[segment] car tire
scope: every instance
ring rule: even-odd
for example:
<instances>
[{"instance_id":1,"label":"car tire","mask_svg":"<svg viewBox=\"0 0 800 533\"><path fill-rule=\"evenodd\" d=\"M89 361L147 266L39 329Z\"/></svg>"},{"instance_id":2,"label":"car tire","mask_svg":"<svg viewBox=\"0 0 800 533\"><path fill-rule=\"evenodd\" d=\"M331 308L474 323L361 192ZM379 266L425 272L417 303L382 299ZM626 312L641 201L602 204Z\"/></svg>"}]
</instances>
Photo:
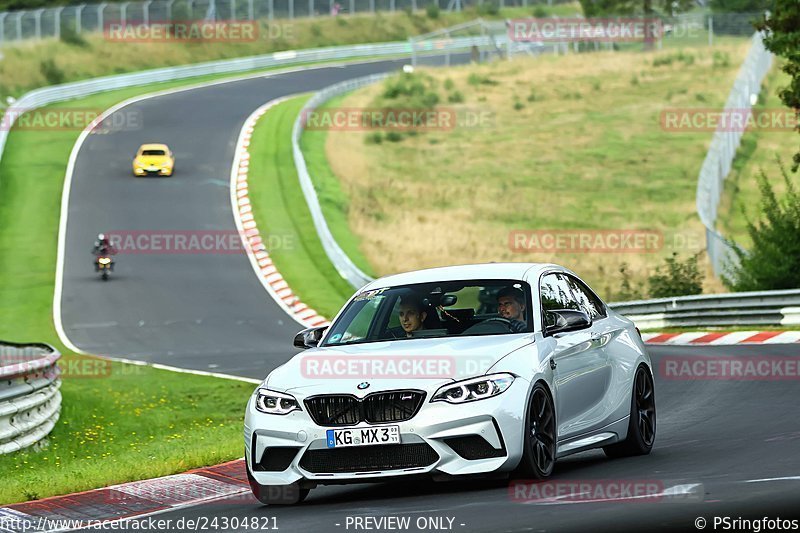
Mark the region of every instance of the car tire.
<instances>
[{"instance_id":1,"label":"car tire","mask_svg":"<svg viewBox=\"0 0 800 533\"><path fill-rule=\"evenodd\" d=\"M287 485L262 485L258 483L252 475L248 466L246 466L247 475L251 490L255 498L262 503L266 505L294 505L303 502L309 494L310 490L301 488L299 482Z\"/></svg>"},{"instance_id":2,"label":"car tire","mask_svg":"<svg viewBox=\"0 0 800 533\"><path fill-rule=\"evenodd\" d=\"M548 389L540 381L533 386L525 416L523 454L515 476L536 479L547 479L552 473L556 459L557 428L556 423L556 415L553 401Z\"/></svg>"},{"instance_id":3,"label":"car tire","mask_svg":"<svg viewBox=\"0 0 800 533\"><path fill-rule=\"evenodd\" d=\"M656 433L656 416L655 393L653 379L649 369L644 365L640 365L635 373L631 396L631 408L627 434L625 440L619 443L603 447L606 456L610 458L626 457L649 454L652 449Z\"/></svg>"}]
</instances>

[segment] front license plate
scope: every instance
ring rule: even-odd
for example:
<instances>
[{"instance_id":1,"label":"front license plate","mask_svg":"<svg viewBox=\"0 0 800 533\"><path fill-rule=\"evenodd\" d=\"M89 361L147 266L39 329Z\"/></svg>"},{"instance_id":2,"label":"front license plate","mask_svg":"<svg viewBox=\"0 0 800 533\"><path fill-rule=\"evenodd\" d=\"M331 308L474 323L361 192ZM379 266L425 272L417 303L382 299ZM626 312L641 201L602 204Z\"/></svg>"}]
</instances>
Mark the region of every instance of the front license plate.
<instances>
[{"instance_id":1,"label":"front license plate","mask_svg":"<svg viewBox=\"0 0 800 533\"><path fill-rule=\"evenodd\" d=\"M328 448L335 448L353 446L389 444L398 444L401 442L399 425L358 428L328 429L326 433Z\"/></svg>"}]
</instances>

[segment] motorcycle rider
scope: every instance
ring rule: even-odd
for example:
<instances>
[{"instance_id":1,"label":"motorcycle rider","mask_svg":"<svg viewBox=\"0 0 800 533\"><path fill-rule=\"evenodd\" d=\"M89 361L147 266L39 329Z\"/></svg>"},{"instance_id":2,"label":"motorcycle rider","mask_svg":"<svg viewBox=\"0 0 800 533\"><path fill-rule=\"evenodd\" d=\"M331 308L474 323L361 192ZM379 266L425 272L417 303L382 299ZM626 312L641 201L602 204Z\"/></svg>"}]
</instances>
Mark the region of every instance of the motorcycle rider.
<instances>
[{"instance_id":1,"label":"motorcycle rider","mask_svg":"<svg viewBox=\"0 0 800 533\"><path fill-rule=\"evenodd\" d=\"M95 257L94 265L95 271L99 271L98 259L101 257L109 257L112 255L116 254L116 250L110 241L107 235L103 233L97 235L97 239L94 244L93 252L92 252ZM113 272L114 262L112 261L110 267Z\"/></svg>"}]
</instances>

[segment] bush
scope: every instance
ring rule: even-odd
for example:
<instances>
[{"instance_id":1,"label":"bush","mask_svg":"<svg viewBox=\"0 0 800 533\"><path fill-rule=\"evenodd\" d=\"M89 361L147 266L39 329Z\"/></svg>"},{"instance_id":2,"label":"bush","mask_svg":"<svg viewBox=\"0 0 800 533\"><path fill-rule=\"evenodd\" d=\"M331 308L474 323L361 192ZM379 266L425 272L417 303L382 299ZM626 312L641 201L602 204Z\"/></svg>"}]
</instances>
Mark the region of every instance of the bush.
<instances>
[{"instance_id":1,"label":"bush","mask_svg":"<svg viewBox=\"0 0 800 533\"><path fill-rule=\"evenodd\" d=\"M624 262L620 264L619 271L621 279L620 287L616 294L614 295L613 300L618 301L627 301L643 299L644 297L643 291L641 286L634 288L631 283L631 274L627 263Z\"/></svg>"},{"instance_id":2,"label":"bush","mask_svg":"<svg viewBox=\"0 0 800 533\"><path fill-rule=\"evenodd\" d=\"M89 43L78 33L75 30L71 25L62 26L60 32L60 41L66 44L81 47L88 47Z\"/></svg>"},{"instance_id":3,"label":"bush","mask_svg":"<svg viewBox=\"0 0 800 533\"><path fill-rule=\"evenodd\" d=\"M51 57L40 62L40 71L49 85L54 85L62 83L65 79L65 74Z\"/></svg>"},{"instance_id":4,"label":"bush","mask_svg":"<svg viewBox=\"0 0 800 533\"><path fill-rule=\"evenodd\" d=\"M724 68L730 66L730 55L726 52L718 51L714 51L712 59L712 64L714 68Z\"/></svg>"},{"instance_id":5,"label":"bush","mask_svg":"<svg viewBox=\"0 0 800 533\"><path fill-rule=\"evenodd\" d=\"M364 140L365 144L369 145L374 144L381 144L383 139L381 132L374 132L367 134Z\"/></svg>"},{"instance_id":6,"label":"bush","mask_svg":"<svg viewBox=\"0 0 800 533\"><path fill-rule=\"evenodd\" d=\"M396 131L389 131L386 135L386 140L390 142L400 142L403 138L402 134L400 132Z\"/></svg>"},{"instance_id":7,"label":"bush","mask_svg":"<svg viewBox=\"0 0 800 533\"><path fill-rule=\"evenodd\" d=\"M477 6L477 14L480 16L494 16L499 14L499 6L492 1L485 1Z\"/></svg>"},{"instance_id":8,"label":"bush","mask_svg":"<svg viewBox=\"0 0 800 533\"><path fill-rule=\"evenodd\" d=\"M425 11L428 18L433 19L438 19L440 14L440 9L437 3L431 3L426 6Z\"/></svg>"},{"instance_id":9,"label":"bush","mask_svg":"<svg viewBox=\"0 0 800 533\"><path fill-rule=\"evenodd\" d=\"M454 91L448 95L448 102L451 103L462 103L464 102L464 98L463 94L459 91Z\"/></svg>"},{"instance_id":10,"label":"bush","mask_svg":"<svg viewBox=\"0 0 800 533\"><path fill-rule=\"evenodd\" d=\"M699 254L691 256L682 263L678 258L678 253L673 253L671 257L665 258L665 265L657 268L655 273L648 278L650 297L657 298L701 294L702 290L703 275L699 272L698 263ZM664 266L665 272L661 273Z\"/></svg>"},{"instance_id":11,"label":"bush","mask_svg":"<svg viewBox=\"0 0 800 533\"><path fill-rule=\"evenodd\" d=\"M513 109L517 111L522 110L524 107L524 105L521 101L517 100L516 99L513 105Z\"/></svg>"},{"instance_id":12,"label":"bush","mask_svg":"<svg viewBox=\"0 0 800 533\"><path fill-rule=\"evenodd\" d=\"M532 89L527 97L527 101L529 102L533 102L539 99L539 98L534 88L530 88Z\"/></svg>"},{"instance_id":13,"label":"bush","mask_svg":"<svg viewBox=\"0 0 800 533\"><path fill-rule=\"evenodd\" d=\"M676 53L666 55L662 55L655 58L652 63L653 67L666 66L670 65L674 62L680 62L687 66L694 64L695 56L682 50Z\"/></svg>"},{"instance_id":14,"label":"bush","mask_svg":"<svg viewBox=\"0 0 800 533\"><path fill-rule=\"evenodd\" d=\"M488 85L492 86L497 85L500 83L486 75L482 75L474 72L469 75L467 80L468 84L473 86L484 85Z\"/></svg>"},{"instance_id":15,"label":"bush","mask_svg":"<svg viewBox=\"0 0 800 533\"><path fill-rule=\"evenodd\" d=\"M452 79L448 78L447 78L444 83L444 89L448 91L451 91L455 86L455 85Z\"/></svg>"},{"instance_id":16,"label":"bush","mask_svg":"<svg viewBox=\"0 0 800 533\"><path fill-rule=\"evenodd\" d=\"M735 266L729 266L722 282L734 291L772 290L796 288L800 287L800 195L782 162L777 160L787 190L784 199L778 199L763 169L757 177L760 193L760 214L756 221L751 220L746 213L748 234L753 244L750 250L746 252L732 242L739 264Z\"/></svg>"},{"instance_id":17,"label":"bush","mask_svg":"<svg viewBox=\"0 0 800 533\"><path fill-rule=\"evenodd\" d=\"M549 16L549 14L546 9L545 9L541 6L536 6L533 11L533 16L536 18L545 18Z\"/></svg>"}]
</instances>

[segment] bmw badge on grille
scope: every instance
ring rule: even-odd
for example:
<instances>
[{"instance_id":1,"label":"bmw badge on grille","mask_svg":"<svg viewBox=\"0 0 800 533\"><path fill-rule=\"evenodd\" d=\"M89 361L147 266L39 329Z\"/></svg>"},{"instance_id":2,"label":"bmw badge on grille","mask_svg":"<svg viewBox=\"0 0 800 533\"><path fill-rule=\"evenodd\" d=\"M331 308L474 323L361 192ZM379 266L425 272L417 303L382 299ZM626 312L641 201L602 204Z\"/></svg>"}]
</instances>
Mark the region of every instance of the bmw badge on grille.
<instances>
[{"instance_id":1,"label":"bmw badge on grille","mask_svg":"<svg viewBox=\"0 0 800 533\"><path fill-rule=\"evenodd\" d=\"M363 390L367 389L370 385L370 383L366 382L362 382L358 384L357 387L359 390Z\"/></svg>"}]
</instances>

